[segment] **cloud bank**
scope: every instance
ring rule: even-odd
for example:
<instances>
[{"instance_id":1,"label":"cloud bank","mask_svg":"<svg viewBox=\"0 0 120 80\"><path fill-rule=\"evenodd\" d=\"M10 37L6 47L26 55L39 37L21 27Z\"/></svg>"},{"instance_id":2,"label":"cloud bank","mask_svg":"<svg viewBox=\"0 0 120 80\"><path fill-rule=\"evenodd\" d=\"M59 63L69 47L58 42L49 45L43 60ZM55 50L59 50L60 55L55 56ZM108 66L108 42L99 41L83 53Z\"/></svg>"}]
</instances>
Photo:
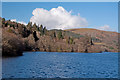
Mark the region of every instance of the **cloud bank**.
<instances>
[{"instance_id":1,"label":"cloud bank","mask_svg":"<svg viewBox=\"0 0 120 80\"><path fill-rule=\"evenodd\" d=\"M22 21L17 21L16 19L12 19L9 21L21 23L22 24L26 25L28 24Z\"/></svg>"},{"instance_id":2,"label":"cloud bank","mask_svg":"<svg viewBox=\"0 0 120 80\"><path fill-rule=\"evenodd\" d=\"M41 24L47 27L47 29L64 29L62 30L66 29L77 28L85 27L87 26L87 22L86 19L81 17L80 14L76 15L72 15L70 10L68 13L68 11L63 8L63 7L60 6L56 8L53 8L50 10L49 11L42 8L36 8L35 11L34 9L32 13L33 15L30 20L30 22L35 23L38 25L42 25Z\"/></svg>"},{"instance_id":3,"label":"cloud bank","mask_svg":"<svg viewBox=\"0 0 120 80\"><path fill-rule=\"evenodd\" d=\"M98 28L101 30L108 31L112 30L109 25L105 25Z\"/></svg>"}]
</instances>

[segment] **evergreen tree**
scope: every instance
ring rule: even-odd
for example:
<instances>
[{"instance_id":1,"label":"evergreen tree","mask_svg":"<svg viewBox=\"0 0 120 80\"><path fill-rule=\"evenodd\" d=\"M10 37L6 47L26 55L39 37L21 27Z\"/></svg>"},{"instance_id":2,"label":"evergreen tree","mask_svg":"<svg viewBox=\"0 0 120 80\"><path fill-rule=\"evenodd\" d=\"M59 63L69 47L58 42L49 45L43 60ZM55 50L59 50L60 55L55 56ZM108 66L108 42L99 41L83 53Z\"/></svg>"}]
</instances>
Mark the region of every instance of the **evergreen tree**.
<instances>
[{"instance_id":1,"label":"evergreen tree","mask_svg":"<svg viewBox=\"0 0 120 80\"><path fill-rule=\"evenodd\" d=\"M41 34L42 36L44 32L43 33L43 28L42 23L39 28L39 30Z\"/></svg>"},{"instance_id":2,"label":"evergreen tree","mask_svg":"<svg viewBox=\"0 0 120 80\"><path fill-rule=\"evenodd\" d=\"M2 18L2 24L5 24L5 18Z\"/></svg>"},{"instance_id":3,"label":"evergreen tree","mask_svg":"<svg viewBox=\"0 0 120 80\"><path fill-rule=\"evenodd\" d=\"M69 38L70 45L71 44L73 44L73 38Z\"/></svg>"},{"instance_id":4,"label":"evergreen tree","mask_svg":"<svg viewBox=\"0 0 120 80\"><path fill-rule=\"evenodd\" d=\"M15 29L15 25L13 25L13 29Z\"/></svg>"},{"instance_id":5,"label":"evergreen tree","mask_svg":"<svg viewBox=\"0 0 120 80\"><path fill-rule=\"evenodd\" d=\"M87 34L83 37L85 37L84 44L86 54L88 51L88 47L91 47L89 46L94 45L92 41L92 39L90 35Z\"/></svg>"},{"instance_id":6,"label":"evergreen tree","mask_svg":"<svg viewBox=\"0 0 120 80\"><path fill-rule=\"evenodd\" d=\"M18 22L16 27L18 28Z\"/></svg>"},{"instance_id":7,"label":"evergreen tree","mask_svg":"<svg viewBox=\"0 0 120 80\"><path fill-rule=\"evenodd\" d=\"M32 22L29 22L27 25L27 27L32 27Z\"/></svg>"},{"instance_id":8,"label":"evergreen tree","mask_svg":"<svg viewBox=\"0 0 120 80\"><path fill-rule=\"evenodd\" d=\"M56 38L56 34L54 30L53 37Z\"/></svg>"},{"instance_id":9,"label":"evergreen tree","mask_svg":"<svg viewBox=\"0 0 120 80\"><path fill-rule=\"evenodd\" d=\"M43 25L41 23L40 27L40 31L44 30L43 29Z\"/></svg>"},{"instance_id":10,"label":"evergreen tree","mask_svg":"<svg viewBox=\"0 0 120 80\"><path fill-rule=\"evenodd\" d=\"M59 31L58 35L58 39L63 39L62 31Z\"/></svg>"},{"instance_id":11,"label":"evergreen tree","mask_svg":"<svg viewBox=\"0 0 120 80\"><path fill-rule=\"evenodd\" d=\"M8 25L8 23L5 23L5 27L9 26Z\"/></svg>"},{"instance_id":12,"label":"evergreen tree","mask_svg":"<svg viewBox=\"0 0 120 80\"><path fill-rule=\"evenodd\" d=\"M47 32L47 30L45 26L43 29L43 34L46 34Z\"/></svg>"},{"instance_id":13,"label":"evergreen tree","mask_svg":"<svg viewBox=\"0 0 120 80\"><path fill-rule=\"evenodd\" d=\"M66 42L69 44L73 44L73 38L70 37L66 39Z\"/></svg>"},{"instance_id":14,"label":"evergreen tree","mask_svg":"<svg viewBox=\"0 0 120 80\"><path fill-rule=\"evenodd\" d=\"M38 32L38 25L37 27L36 23L34 23L33 28L33 30L37 30Z\"/></svg>"},{"instance_id":15,"label":"evergreen tree","mask_svg":"<svg viewBox=\"0 0 120 80\"><path fill-rule=\"evenodd\" d=\"M31 31L29 32L32 32L32 22L29 22L27 25L27 29Z\"/></svg>"}]
</instances>

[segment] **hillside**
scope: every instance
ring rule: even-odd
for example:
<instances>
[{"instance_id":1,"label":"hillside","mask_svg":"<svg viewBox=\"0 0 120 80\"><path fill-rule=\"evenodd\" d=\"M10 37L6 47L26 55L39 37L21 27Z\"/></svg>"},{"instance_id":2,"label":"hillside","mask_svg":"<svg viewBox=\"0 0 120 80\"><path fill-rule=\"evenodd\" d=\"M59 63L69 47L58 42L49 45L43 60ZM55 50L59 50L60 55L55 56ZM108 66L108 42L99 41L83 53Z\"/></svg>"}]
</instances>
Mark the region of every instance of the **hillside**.
<instances>
[{"instance_id":1,"label":"hillside","mask_svg":"<svg viewBox=\"0 0 120 80\"><path fill-rule=\"evenodd\" d=\"M96 53L105 51L108 52L117 52L118 50L118 44L117 33L113 32L109 32L92 29L79 29L61 30L55 30L57 29L51 30L47 30L43 25L37 26L36 24L32 24L30 21L27 25L25 25L15 22L13 22L9 20L5 20L4 18L0 18L2 19L2 52L3 56L14 56L23 55L21 54L25 51L38 51L55 52L74 52L91 53Z\"/></svg>"},{"instance_id":2,"label":"hillside","mask_svg":"<svg viewBox=\"0 0 120 80\"><path fill-rule=\"evenodd\" d=\"M105 31L95 29L87 28L82 28L78 29L69 29L64 31L69 31L74 33L82 35L86 35L86 34L92 37L93 43L97 45L101 45L101 46L109 49L113 49L117 50L118 48L118 33L117 32Z\"/></svg>"}]
</instances>

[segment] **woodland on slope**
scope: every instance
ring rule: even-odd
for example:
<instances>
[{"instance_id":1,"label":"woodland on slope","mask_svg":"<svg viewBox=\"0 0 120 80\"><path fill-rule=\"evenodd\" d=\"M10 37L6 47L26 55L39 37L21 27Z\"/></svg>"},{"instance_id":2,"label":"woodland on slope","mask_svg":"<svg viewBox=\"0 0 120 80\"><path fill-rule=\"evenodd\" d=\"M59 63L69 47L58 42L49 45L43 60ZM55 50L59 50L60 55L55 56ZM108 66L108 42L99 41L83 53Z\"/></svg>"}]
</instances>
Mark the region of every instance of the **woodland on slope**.
<instances>
[{"instance_id":1,"label":"woodland on slope","mask_svg":"<svg viewBox=\"0 0 120 80\"><path fill-rule=\"evenodd\" d=\"M42 51L51 52L74 52L91 53L108 52L118 52L118 33L116 32L104 31L95 29L85 28L76 29L60 30L55 29L51 30L47 30L45 26L41 24L39 26L30 22L26 25L21 24L16 22L13 22L9 20L5 20L5 18L0 18L0 19L2 22L2 28L1 26L2 34L2 55L5 56L17 56L22 55L24 51L39 51L44 52Z\"/></svg>"}]
</instances>

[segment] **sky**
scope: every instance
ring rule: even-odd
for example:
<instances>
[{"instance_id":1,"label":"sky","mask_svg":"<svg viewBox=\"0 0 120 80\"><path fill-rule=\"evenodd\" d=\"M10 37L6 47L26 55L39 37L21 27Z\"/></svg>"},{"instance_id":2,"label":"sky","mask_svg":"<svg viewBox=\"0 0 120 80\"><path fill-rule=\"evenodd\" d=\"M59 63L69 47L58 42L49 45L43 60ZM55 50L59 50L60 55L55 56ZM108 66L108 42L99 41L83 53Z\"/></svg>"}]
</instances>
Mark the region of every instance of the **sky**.
<instances>
[{"instance_id":1,"label":"sky","mask_svg":"<svg viewBox=\"0 0 120 80\"><path fill-rule=\"evenodd\" d=\"M120 0L1 0L4 2L118 2Z\"/></svg>"},{"instance_id":2,"label":"sky","mask_svg":"<svg viewBox=\"0 0 120 80\"><path fill-rule=\"evenodd\" d=\"M3 2L2 5L2 17L6 18L8 20L17 21L17 22L25 24L29 22L30 21L34 22L38 24L43 24L49 29L57 28L60 29L78 28L94 28L102 30L113 31L118 31L118 3L116 2Z\"/></svg>"}]
</instances>

